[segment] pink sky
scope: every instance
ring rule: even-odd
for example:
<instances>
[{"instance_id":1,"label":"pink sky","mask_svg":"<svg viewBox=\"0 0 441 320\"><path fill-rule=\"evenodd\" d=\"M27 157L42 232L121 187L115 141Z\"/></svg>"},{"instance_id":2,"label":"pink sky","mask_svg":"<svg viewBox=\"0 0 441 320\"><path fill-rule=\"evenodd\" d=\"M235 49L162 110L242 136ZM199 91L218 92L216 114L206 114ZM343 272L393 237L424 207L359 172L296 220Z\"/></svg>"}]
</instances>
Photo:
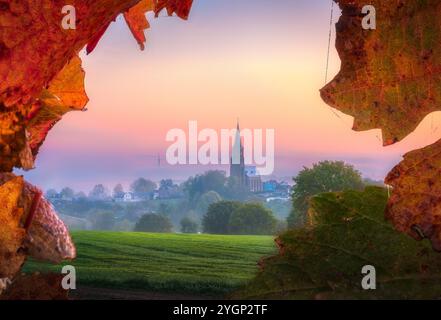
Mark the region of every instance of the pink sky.
<instances>
[{"instance_id":1,"label":"pink sky","mask_svg":"<svg viewBox=\"0 0 441 320\"><path fill-rule=\"evenodd\" d=\"M352 163L366 175L381 180L406 151L422 147L439 139L440 131L436 128L441 119L439 114L429 115L416 131L401 143L383 149L378 130L359 133L351 131L352 118L341 114L338 118L321 100L318 91L324 84L330 5L329 0L297 1L277 1L277 6L263 0L196 0L189 21L163 17L152 21L152 28L147 32L148 44L144 52L140 51L121 18L112 25L94 52L89 56L83 55L83 65L86 71L86 87L90 100L87 112L70 113L53 129L41 150L36 169L24 175L45 188L68 186L87 191L96 183L104 183L111 187L118 182L126 184L140 176L156 180L165 177L183 179L189 175L209 169L202 166L157 167L153 154L164 156L168 144L165 140L166 132L173 128L187 129L188 120L197 120L201 128L233 128L239 116L242 128L275 128L276 177L292 177L304 166L323 159L341 159ZM340 62L333 46L330 61L329 79L337 73Z\"/></svg>"}]
</instances>

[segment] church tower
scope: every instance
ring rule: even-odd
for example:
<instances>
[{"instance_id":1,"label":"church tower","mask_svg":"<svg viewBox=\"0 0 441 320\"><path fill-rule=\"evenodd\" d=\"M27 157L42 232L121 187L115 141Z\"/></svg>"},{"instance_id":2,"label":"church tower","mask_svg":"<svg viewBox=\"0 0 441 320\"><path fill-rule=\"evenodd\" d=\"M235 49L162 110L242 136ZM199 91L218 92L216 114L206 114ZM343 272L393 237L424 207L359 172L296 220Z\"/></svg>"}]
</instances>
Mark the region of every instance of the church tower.
<instances>
[{"instance_id":1,"label":"church tower","mask_svg":"<svg viewBox=\"0 0 441 320\"><path fill-rule=\"evenodd\" d=\"M244 149L242 145L242 138L241 140L239 121L237 123L237 128L234 143L232 149L232 155L230 163L230 176L236 177L241 185L245 185L246 183L245 169L244 156Z\"/></svg>"}]
</instances>

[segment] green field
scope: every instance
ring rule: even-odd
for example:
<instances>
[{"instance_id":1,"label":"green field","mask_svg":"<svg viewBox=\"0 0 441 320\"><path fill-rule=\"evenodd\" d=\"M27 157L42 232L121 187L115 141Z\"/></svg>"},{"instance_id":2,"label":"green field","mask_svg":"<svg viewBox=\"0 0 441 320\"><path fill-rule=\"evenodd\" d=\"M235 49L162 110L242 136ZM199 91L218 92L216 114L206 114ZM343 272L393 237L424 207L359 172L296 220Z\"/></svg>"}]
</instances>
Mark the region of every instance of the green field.
<instances>
[{"instance_id":1,"label":"green field","mask_svg":"<svg viewBox=\"0 0 441 320\"><path fill-rule=\"evenodd\" d=\"M123 289L139 289L149 291L174 292L206 294L224 294L236 289L253 278L257 270L257 262L263 257L276 253L273 237L265 236L230 236L208 235L162 234L117 232L103 232L79 231L72 233L78 252L78 257L74 262L68 263L76 267L78 285ZM43 271L49 271L60 272L62 266L55 266L29 261L24 268L24 272Z\"/></svg>"}]
</instances>

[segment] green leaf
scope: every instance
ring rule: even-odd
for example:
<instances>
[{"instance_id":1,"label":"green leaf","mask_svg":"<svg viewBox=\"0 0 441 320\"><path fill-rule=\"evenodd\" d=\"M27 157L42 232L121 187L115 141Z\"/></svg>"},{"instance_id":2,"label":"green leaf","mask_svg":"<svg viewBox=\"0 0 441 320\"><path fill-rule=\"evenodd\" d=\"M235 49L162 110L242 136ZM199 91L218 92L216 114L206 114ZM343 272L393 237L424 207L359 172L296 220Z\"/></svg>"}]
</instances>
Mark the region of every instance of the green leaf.
<instances>
[{"instance_id":1,"label":"green leaf","mask_svg":"<svg viewBox=\"0 0 441 320\"><path fill-rule=\"evenodd\" d=\"M311 198L309 213L312 223L304 228L291 230L282 235L276 240L280 249L279 255L261 261L262 269L253 281L246 287L234 295L235 298L320 299L343 298L347 299L368 298L379 299L398 298L402 299L419 298L438 298L441 286L441 257L431 249L427 242L417 242L393 229L392 225L383 220L387 199L387 191L379 187L368 187L363 191L347 191L339 193L326 193ZM376 268L377 290L363 290L361 286L363 275L361 271L364 265L371 265Z\"/></svg>"}]
</instances>

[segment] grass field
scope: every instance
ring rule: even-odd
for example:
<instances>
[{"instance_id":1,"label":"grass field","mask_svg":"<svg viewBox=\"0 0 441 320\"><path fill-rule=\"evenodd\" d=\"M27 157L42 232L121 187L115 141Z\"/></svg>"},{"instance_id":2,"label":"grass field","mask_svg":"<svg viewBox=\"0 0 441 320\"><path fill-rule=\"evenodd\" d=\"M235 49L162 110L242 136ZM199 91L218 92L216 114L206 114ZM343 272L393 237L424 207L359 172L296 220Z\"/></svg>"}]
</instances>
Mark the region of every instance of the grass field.
<instances>
[{"instance_id":1,"label":"grass field","mask_svg":"<svg viewBox=\"0 0 441 320\"><path fill-rule=\"evenodd\" d=\"M175 292L203 294L224 294L238 288L254 277L257 270L257 262L263 257L276 253L273 237L265 236L229 236L207 235L163 234L112 232L79 231L72 233L78 252L78 258L69 264L76 266L78 285L84 285L96 287L124 289L140 289L148 291ZM24 272L43 271L49 271L60 272L62 266L55 266L29 261L24 268Z\"/></svg>"}]
</instances>

